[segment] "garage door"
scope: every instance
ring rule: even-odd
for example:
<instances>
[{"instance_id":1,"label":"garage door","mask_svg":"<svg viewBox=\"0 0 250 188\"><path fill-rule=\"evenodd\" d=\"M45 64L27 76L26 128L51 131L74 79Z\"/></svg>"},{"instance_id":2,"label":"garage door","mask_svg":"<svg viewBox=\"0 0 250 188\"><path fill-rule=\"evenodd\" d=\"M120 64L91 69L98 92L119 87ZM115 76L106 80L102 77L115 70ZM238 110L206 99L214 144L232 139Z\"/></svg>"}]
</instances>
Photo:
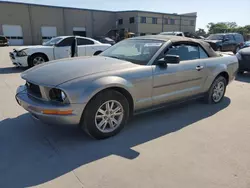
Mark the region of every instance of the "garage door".
<instances>
[{"instance_id":1,"label":"garage door","mask_svg":"<svg viewBox=\"0 0 250 188\"><path fill-rule=\"evenodd\" d=\"M74 27L73 30L73 35L77 36L81 36L86 37L86 29L83 27Z\"/></svg>"},{"instance_id":2,"label":"garage door","mask_svg":"<svg viewBox=\"0 0 250 188\"><path fill-rule=\"evenodd\" d=\"M52 38L57 36L57 28L52 26L43 26L42 28L41 26L42 40L44 42L45 42L51 39Z\"/></svg>"},{"instance_id":3,"label":"garage door","mask_svg":"<svg viewBox=\"0 0 250 188\"><path fill-rule=\"evenodd\" d=\"M19 25L2 25L3 35L7 37L9 41L9 45L23 45L23 36L22 27Z\"/></svg>"}]
</instances>

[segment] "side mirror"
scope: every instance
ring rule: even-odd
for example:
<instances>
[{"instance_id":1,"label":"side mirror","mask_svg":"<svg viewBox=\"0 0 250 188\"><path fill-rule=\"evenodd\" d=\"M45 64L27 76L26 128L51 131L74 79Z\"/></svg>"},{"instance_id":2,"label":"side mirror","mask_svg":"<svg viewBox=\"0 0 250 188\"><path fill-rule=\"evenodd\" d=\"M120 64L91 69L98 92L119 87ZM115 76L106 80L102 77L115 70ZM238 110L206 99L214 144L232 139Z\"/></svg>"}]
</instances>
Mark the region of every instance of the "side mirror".
<instances>
[{"instance_id":1,"label":"side mirror","mask_svg":"<svg viewBox=\"0 0 250 188\"><path fill-rule=\"evenodd\" d=\"M100 54L101 52L102 54L102 51L98 51L96 52L92 55L96 56Z\"/></svg>"},{"instance_id":2,"label":"side mirror","mask_svg":"<svg viewBox=\"0 0 250 188\"><path fill-rule=\"evenodd\" d=\"M177 55L167 55L163 58L158 60L158 65L161 66L167 66L168 62L170 64L179 64L180 60L179 56Z\"/></svg>"}]
</instances>

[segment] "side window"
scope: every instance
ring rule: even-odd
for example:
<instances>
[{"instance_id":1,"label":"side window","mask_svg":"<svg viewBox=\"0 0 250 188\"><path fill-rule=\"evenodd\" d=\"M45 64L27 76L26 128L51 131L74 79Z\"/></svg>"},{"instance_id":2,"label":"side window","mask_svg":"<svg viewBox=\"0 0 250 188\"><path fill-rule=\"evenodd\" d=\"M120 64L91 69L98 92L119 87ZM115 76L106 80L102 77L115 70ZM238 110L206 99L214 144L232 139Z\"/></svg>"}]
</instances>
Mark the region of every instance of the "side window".
<instances>
[{"instance_id":1,"label":"side window","mask_svg":"<svg viewBox=\"0 0 250 188\"><path fill-rule=\"evenodd\" d=\"M191 45L187 45L184 44L180 45L173 46L167 51L167 55L177 55L179 56L181 61L193 60L201 58L200 57L199 50L198 46Z\"/></svg>"},{"instance_id":2,"label":"side window","mask_svg":"<svg viewBox=\"0 0 250 188\"><path fill-rule=\"evenodd\" d=\"M244 39L242 35L238 34L236 34L235 37L236 41L240 43L245 41L244 40Z\"/></svg>"},{"instance_id":3,"label":"side window","mask_svg":"<svg viewBox=\"0 0 250 188\"><path fill-rule=\"evenodd\" d=\"M229 41L234 41L235 40L233 36L234 35L228 35L225 37L229 39Z\"/></svg>"},{"instance_id":4,"label":"side window","mask_svg":"<svg viewBox=\"0 0 250 188\"><path fill-rule=\"evenodd\" d=\"M94 44L94 42L90 40L81 38L77 38L77 45L81 45L79 46L84 45L90 45Z\"/></svg>"},{"instance_id":5,"label":"side window","mask_svg":"<svg viewBox=\"0 0 250 188\"><path fill-rule=\"evenodd\" d=\"M56 46L61 47L71 46L74 40L74 37L69 37L67 38L66 38L60 42L60 43Z\"/></svg>"},{"instance_id":6,"label":"side window","mask_svg":"<svg viewBox=\"0 0 250 188\"><path fill-rule=\"evenodd\" d=\"M209 57L208 56L207 53L203 50L204 49L199 46L199 51L200 59L204 59Z\"/></svg>"}]
</instances>

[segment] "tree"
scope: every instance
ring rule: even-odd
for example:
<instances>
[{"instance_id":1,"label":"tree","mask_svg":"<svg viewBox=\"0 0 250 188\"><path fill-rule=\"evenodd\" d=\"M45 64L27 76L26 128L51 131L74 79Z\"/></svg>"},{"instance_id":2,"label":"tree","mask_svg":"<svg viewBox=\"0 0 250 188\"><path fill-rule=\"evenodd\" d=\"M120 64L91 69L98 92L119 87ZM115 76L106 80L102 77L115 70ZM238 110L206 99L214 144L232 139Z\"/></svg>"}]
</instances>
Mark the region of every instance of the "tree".
<instances>
[{"instance_id":1,"label":"tree","mask_svg":"<svg viewBox=\"0 0 250 188\"><path fill-rule=\"evenodd\" d=\"M212 23L213 22L209 23L208 22L207 29L208 27L208 32L209 34L220 33L229 32L227 31L231 28L227 25L229 24L226 22Z\"/></svg>"},{"instance_id":2,"label":"tree","mask_svg":"<svg viewBox=\"0 0 250 188\"><path fill-rule=\"evenodd\" d=\"M201 36L206 37L207 34L205 30L200 28L194 33L198 36Z\"/></svg>"}]
</instances>

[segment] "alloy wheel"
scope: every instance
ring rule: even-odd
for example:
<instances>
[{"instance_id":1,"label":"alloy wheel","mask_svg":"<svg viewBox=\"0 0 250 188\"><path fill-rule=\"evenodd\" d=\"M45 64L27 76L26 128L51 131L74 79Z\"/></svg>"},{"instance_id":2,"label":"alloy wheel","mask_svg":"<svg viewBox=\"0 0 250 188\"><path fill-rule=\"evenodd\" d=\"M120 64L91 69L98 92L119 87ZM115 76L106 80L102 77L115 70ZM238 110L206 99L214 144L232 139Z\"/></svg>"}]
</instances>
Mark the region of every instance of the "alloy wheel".
<instances>
[{"instance_id":1,"label":"alloy wheel","mask_svg":"<svg viewBox=\"0 0 250 188\"><path fill-rule=\"evenodd\" d=\"M33 61L33 65L35 66L45 62L45 59L42 57L38 57L40 56L36 57L35 57Z\"/></svg>"},{"instance_id":2,"label":"alloy wheel","mask_svg":"<svg viewBox=\"0 0 250 188\"><path fill-rule=\"evenodd\" d=\"M98 129L102 132L104 133L108 133L112 132L120 126L122 122L124 114L124 110L123 107L118 101L114 100L110 100L102 104L97 111L95 117L95 124Z\"/></svg>"},{"instance_id":3,"label":"alloy wheel","mask_svg":"<svg viewBox=\"0 0 250 188\"><path fill-rule=\"evenodd\" d=\"M223 97L225 90L225 86L224 82L221 81L217 83L214 87L212 97L215 103L216 101L216 103L219 102L222 98Z\"/></svg>"}]
</instances>

